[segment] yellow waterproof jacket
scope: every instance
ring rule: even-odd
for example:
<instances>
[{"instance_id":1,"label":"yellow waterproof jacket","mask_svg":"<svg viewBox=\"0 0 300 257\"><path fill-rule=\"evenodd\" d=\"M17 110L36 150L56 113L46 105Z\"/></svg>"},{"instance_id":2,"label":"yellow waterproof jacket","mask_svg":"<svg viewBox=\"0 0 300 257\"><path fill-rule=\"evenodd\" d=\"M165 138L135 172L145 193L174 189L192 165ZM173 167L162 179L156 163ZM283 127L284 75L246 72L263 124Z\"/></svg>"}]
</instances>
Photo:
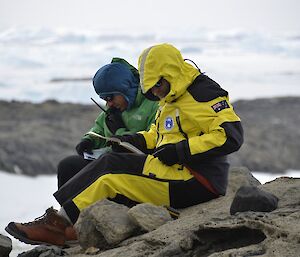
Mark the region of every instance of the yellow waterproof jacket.
<instances>
[{"instance_id":1,"label":"yellow waterproof jacket","mask_svg":"<svg viewBox=\"0 0 300 257\"><path fill-rule=\"evenodd\" d=\"M162 77L170 83L170 91L166 97L159 102L160 107L156 115L156 121L151 127L149 131L139 132L144 137L147 149L158 149L167 144L176 144L176 149L180 159L180 163L187 166L202 175L209 180L220 194L225 194L225 190L227 185L228 165L225 156L239 149L243 141L243 130L240 121L228 99L228 93L224 90L214 81L207 76L201 73L191 65L184 61L179 51L171 45L167 44L162 44L146 49L139 58L140 83L144 94L150 99L155 99L150 90Z\"/></svg>"}]
</instances>

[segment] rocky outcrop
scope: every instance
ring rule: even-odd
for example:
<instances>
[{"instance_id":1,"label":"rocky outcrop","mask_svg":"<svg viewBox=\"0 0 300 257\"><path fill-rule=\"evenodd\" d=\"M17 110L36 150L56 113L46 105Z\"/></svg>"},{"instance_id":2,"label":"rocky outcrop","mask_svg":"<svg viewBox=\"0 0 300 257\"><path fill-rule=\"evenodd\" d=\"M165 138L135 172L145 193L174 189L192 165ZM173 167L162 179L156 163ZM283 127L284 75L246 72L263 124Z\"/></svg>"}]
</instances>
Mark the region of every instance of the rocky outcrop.
<instances>
[{"instance_id":1,"label":"rocky outcrop","mask_svg":"<svg viewBox=\"0 0 300 257\"><path fill-rule=\"evenodd\" d=\"M232 256L239 257L252 256L295 257L299 256L300 246L300 226L299 222L300 214L300 179L295 179L283 177L266 184L262 185L256 180L246 168L233 168L230 173L230 177L227 195L208 202L180 210L181 215L178 219L170 221L150 232L138 233L134 236L124 240L118 244L102 249L95 247L91 247L86 250L78 246L63 250L60 255L67 255L77 257L87 257L92 255L96 257L111 257L122 256L135 257L148 256L157 257L190 256L217 257ZM230 215L230 207L237 191L242 186L257 187L261 190L274 195L279 199L277 208L271 212L239 212L234 215ZM36 255L21 255L25 256L41 256L45 257L54 255L41 255L39 251ZM50 249L45 248L44 253ZM38 251L42 250L39 246Z\"/></svg>"},{"instance_id":2,"label":"rocky outcrop","mask_svg":"<svg viewBox=\"0 0 300 257\"><path fill-rule=\"evenodd\" d=\"M55 101L49 101L39 104L34 104L26 102L10 102L0 101L0 170L31 175L55 173L57 164L62 158L75 153L75 146L83 135L92 125L99 112L99 108L95 105L81 105L66 103L59 103ZM300 170L300 129L300 117L299 113L300 107L300 97L295 97L278 98L236 101L233 105L242 119L245 135L245 143L237 153L230 155L231 166L245 166L252 170L259 171L282 172L288 169Z\"/></svg>"},{"instance_id":3,"label":"rocky outcrop","mask_svg":"<svg viewBox=\"0 0 300 257\"><path fill-rule=\"evenodd\" d=\"M300 97L284 97L282 98L259 99L253 100L242 100L234 103L235 110L241 118L245 134L245 142L239 151L230 156L231 163L235 166L247 166L250 170L261 171L283 172L288 169L300 170L300 130L298 129L300 125L300 117L299 113L300 107Z\"/></svg>"},{"instance_id":4,"label":"rocky outcrop","mask_svg":"<svg viewBox=\"0 0 300 257\"><path fill-rule=\"evenodd\" d=\"M81 137L90 127L93 123L99 112L99 108L94 105L81 105L66 103L59 103L55 101L49 101L39 104L34 104L26 102L10 102L0 101L0 170L30 175L47 174L51 174L55 173L58 162L63 158L71 154L75 154L75 145L79 142Z\"/></svg>"},{"instance_id":5,"label":"rocky outcrop","mask_svg":"<svg viewBox=\"0 0 300 257\"><path fill-rule=\"evenodd\" d=\"M0 257L8 257L12 249L12 243L11 239L7 237L0 234Z\"/></svg>"}]
</instances>

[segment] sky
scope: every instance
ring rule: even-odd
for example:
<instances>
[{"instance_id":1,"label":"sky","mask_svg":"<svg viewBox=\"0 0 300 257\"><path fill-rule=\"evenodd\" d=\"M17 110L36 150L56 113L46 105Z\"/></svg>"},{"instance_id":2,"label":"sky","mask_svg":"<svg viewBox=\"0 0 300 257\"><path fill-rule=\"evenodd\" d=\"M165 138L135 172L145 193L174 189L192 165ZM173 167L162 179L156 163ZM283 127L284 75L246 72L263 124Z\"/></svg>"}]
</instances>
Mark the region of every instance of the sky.
<instances>
[{"instance_id":1,"label":"sky","mask_svg":"<svg viewBox=\"0 0 300 257\"><path fill-rule=\"evenodd\" d=\"M188 30L197 27L218 30L243 29L254 31L272 32L299 31L300 27L299 17L300 7L300 0L196 0L111 0L107 1L99 0L0 0L0 30L4 30L11 27L16 27L27 28L31 27L62 28L72 29L76 28L89 30L102 29L116 29L133 32L142 30L155 33L166 29L181 30Z\"/></svg>"}]
</instances>

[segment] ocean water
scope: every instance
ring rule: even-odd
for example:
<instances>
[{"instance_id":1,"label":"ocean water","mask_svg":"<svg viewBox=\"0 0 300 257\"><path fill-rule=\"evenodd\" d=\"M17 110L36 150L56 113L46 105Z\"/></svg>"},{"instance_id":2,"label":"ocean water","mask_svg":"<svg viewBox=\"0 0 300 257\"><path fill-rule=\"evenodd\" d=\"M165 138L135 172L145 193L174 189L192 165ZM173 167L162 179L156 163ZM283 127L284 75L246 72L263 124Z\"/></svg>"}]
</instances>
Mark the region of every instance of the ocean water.
<instances>
[{"instance_id":1,"label":"ocean water","mask_svg":"<svg viewBox=\"0 0 300 257\"><path fill-rule=\"evenodd\" d=\"M52 195L57 190L57 181L55 175L49 176L38 176L34 178L20 175L10 174L0 171L0 200L2 204L0 215L0 234L8 236L12 239L13 246L13 250L10 255L10 257L16 257L20 252L31 250L34 246L24 244L15 239L7 234L5 230L6 225L11 221L22 222L29 222L42 215L48 207L52 206L57 209L59 209L59 204L57 203ZM274 174L258 172L253 172L253 175L263 184L276 178L281 176L300 177L300 171L290 170L283 174Z\"/></svg>"},{"instance_id":2,"label":"ocean water","mask_svg":"<svg viewBox=\"0 0 300 257\"><path fill-rule=\"evenodd\" d=\"M154 44L165 42L171 43L181 50L184 58L189 58L196 62L200 69L222 85L230 94L231 100L246 99L279 96L300 96L300 32L289 32L278 34L264 34L238 30L218 31L206 30L202 28L178 32L161 31L156 34L143 32L94 30L88 31L40 28L26 29L11 28L0 32L0 99L39 102L49 99L81 103L90 103L90 97L96 97L90 80L76 81L50 82L58 79L91 78L100 67L110 62L112 57L123 57L136 66L140 53L146 48Z\"/></svg>"}]
</instances>

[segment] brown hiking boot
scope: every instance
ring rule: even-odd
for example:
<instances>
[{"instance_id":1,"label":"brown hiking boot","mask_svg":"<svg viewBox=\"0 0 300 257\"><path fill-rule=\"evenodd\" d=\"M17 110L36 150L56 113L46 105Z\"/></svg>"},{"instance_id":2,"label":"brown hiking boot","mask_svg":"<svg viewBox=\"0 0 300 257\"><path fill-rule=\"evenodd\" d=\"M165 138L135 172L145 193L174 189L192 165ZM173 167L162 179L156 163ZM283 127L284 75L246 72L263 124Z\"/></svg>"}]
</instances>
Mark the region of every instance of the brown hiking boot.
<instances>
[{"instance_id":1,"label":"brown hiking boot","mask_svg":"<svg viewBox=\"0 0 300 257\"><path fill-rule=\"evenodd\" d=\"M77 240L77 235L73 225L68 222L65 218L57 214L57 210L56 212L52 207L47 209L44 215L36 219L32 222L26 223L20 223L10 222L5 229L7 232L16 238L25 243L35 245L43 244L48 245L54 245L61 246L68 245L68 241L73 241Z\"/></svg>"}]
</instances>

